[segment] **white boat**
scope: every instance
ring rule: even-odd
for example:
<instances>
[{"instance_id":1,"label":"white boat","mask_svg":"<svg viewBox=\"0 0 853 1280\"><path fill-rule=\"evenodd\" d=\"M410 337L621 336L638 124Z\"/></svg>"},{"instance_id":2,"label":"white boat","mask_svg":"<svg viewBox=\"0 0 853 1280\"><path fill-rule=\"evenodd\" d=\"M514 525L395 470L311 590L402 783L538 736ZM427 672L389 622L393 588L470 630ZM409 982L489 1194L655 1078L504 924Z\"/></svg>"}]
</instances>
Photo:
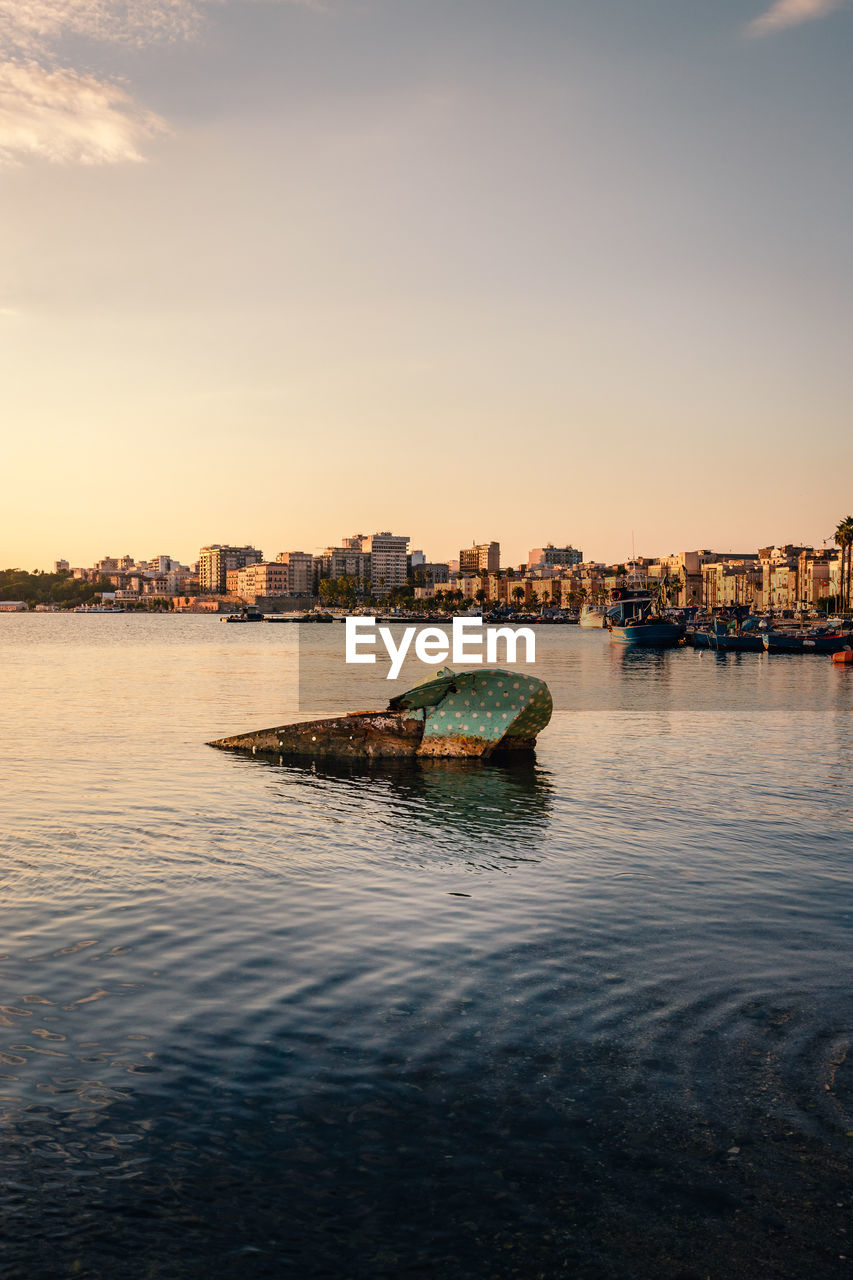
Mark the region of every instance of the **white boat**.
<instances>
[{"instance_id":1,"label":"white boat","mask_svg":"<svg viewBox=\"0 0 853 1280\"><path fill-rule=\"evenodd\" d=\"M92 614L115 615L123 614L129 611L121 608L111 608L98 605L89 606L81 605L73 609L73 613Z\"/></svg>"},{"instance_id":2,"label":"white boat","mask_svg":"<svg viewBox=\"0 0 853 1280\"><path fill-rule=\"evenodd\" d=\"M579 617L579 626L583 627L603 629L606 625L606 618L607 606L584 604Z\"/></svg>"}]
</instances>

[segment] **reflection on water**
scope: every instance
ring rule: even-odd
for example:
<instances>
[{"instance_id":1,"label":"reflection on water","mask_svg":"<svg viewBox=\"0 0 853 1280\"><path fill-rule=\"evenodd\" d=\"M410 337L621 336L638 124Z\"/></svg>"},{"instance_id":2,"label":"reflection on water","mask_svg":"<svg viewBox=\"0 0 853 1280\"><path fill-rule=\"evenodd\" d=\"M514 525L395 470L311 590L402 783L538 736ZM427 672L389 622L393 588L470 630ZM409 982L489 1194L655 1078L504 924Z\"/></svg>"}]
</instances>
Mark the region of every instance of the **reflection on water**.
<instances>
[{"instance_id":1,"label":"reflection on water","mask_svg":"<svg viewBox=\"0 0 853 1280\"><path fill-rule=\"evenodd\" d=\"M547 681L556 710L613 711L667 710L674 713L704 711L715 714L752 709L763 713L807 706L813 711L840 709L853 713L853 680L841 679L828 660L790 662L790 656L759 653L724 654L681 647L663 650L613 644L607 631L556 626L535 627L536 663L530 668L520 661L511 665ZM297 631L293 641L298 673L298 706L306 714L383 708L393 696L423 681L430 672L415 657L407 657L397 681L386 680L389 663L383 649L375 666L347 666L344 661L344 627L271 627L271 631ZM404 625L392 624L395 643L399 643ZM238 728L262 727L245 723Z\"/></svg>"},{"instance_id":2,"label":"reflection on water","mask_svg":"<svg viewBox=\"0 0 853 1280\"><path fill-rule=\"evenodd\" d=\"M474 760L410 759L371 761L331 761L277 764L259 757L249 757L239 765L272 770L275 776L286 778L287 788L301 781L323 783L326 802L338 788L348 797L367 791L371 805L383 806L386 821L402 837L429 841L431 845L463 854L466 860L476 860L485 853L493 863L496 856L516 859L536 856L547 828L554 784L549 772L529 756L515 760L497 758L487 761Z\"/></svg>"},{"instance_id":3,"label":"reflection on water","mask_svg":"<svg viewBox=\"0 0 853 1280\"><path fill-rule=\"evenodd\" d=\"M207 619L44 618L0 624L0 750L3 754L0 979L0 1274L6 1278L401 1277L727 1278L847 1275L853 1098L851 690L826 663L771 663L765 656L627 652L596 633L563 632L550 657L590 702L587 712L556 714L532 760L285 766L208 750L203 743L219 734L289 719L296 647L287 627L231 628ZM602 691L617 689L632 711L601 710Z\"/></svg>"}]
</instances>

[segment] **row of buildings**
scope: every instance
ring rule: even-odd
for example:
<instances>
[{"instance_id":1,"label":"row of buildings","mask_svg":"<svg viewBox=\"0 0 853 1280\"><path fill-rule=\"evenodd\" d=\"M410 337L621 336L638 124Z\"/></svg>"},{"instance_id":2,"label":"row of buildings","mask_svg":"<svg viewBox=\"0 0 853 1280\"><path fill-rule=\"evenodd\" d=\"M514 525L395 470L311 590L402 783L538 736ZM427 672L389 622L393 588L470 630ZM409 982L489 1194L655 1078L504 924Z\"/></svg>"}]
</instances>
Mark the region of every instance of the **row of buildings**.
<instances>
[{"instance_id":1,"label":"row of buildings","mask_svg":"<svg viewBox=\"0 0 853 1280\"><path fill-rule=\"evenodd\" d=\"M461 573L446 586L431 584L414 587L416 598L436 597L448 589L461 591L465 599L520 605L539 603L563 608L609 600L611 590L629 586L660 591L671 605L699 605L709 608L744 606L755 610L816 609L824 602L841 600L841 554L838 548L820 550L788 544L741 553L721 553L706 549L653 558L640 557L615 566L593 561L561 561L558 557L532 552L527 566L504 570Z\"/></svg>"},{"instance_id":2,"label":"row of buildings","mask_svg":"<svg viewBox=\"0 0 853 1280\"><path fill-rule=\"evenodd\" d=\"M354 598L380 598L404 592L424 601L449 597L519 605L540 603L563 607L607 599L611 590L625 584L662 589L671 604L716 607L743 605L758 609L817 608L821 602L840 598L840 549L817 549L789 544L740 553L721 553L703 549L654 558L639 557L618 565L585 560L579 548L551 544L531 549L526 563L502 568L499 541L489 541L460 549L458 559L430 561L422 550L409 550L409 536L386 532L352 535L318 553L283 551L270 560L252 545L210 544L201 548L197 564L185 565L164 554L147 561L106 557L90 568L71 570L67 561L56 561L55 568L92 581L109 580L117 603L158 598L178 608L218 609L222 603L308 604L319 598L330 599L337 585L347 584Z\"/></svg>"}]
</instances>

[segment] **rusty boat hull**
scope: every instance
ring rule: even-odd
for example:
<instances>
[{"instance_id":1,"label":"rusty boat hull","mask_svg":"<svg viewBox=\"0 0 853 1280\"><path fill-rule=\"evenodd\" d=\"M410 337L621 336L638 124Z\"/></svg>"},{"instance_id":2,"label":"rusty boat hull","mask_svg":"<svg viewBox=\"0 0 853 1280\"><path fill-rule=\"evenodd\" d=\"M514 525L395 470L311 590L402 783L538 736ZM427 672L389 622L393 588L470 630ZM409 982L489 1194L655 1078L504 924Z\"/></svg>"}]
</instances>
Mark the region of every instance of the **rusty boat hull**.
<instances>
[{"instance_id":1,"label":"rusty boat hull","mask_svg":"<svg viewBox=\"0 0 853 1280\"><path fill-rule=\"evenodd\" d=\"M414 757L459 758L487 758L491 755L534 751L537 735L549 722L553 707L547 684L533 677L494 668L455 673L446 667L437 677L391 700L388 709L287 724L218 739L207 744L225 750L281 758L346 758L369 759Z\"/></svg>"}]
</instances>

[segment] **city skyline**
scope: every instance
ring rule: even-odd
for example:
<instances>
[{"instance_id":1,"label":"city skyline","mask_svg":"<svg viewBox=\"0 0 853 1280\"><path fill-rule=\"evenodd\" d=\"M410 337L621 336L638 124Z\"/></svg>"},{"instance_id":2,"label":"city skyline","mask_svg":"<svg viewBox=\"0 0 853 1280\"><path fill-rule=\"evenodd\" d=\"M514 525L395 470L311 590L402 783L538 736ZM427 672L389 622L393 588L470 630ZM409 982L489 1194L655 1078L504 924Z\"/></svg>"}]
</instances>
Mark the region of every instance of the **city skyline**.
<instances>
[{"instance_id":1,"label":"city skyline","mask_svg":"<svg viewBox=\"0 0 853 1280\"><path fill-rule=\"evenodd\" d=\"M382 528L420 530L413 543L441 558L472 542L499 536L508 563L521 563L533 542L569 540L605 561L705 547L741 548L790 541L821 547L851 503L849 304L853 275L850 245L853 6L831 0L727 0L696 13L678 1L583 3L389 0L212 4L28 0L0 6L0 225L6 250L0 300L0 414L5 426L0 562L29 568L146 548L194 557L207 540L316 550L378 511Z\"/></svg>"},{"instance_id":2,"label":"city skyline","mask_svg":"<svg viewBox=\"0 0 853 1280\"><path fill-rule=\"evenodd\" d=\"M336 553L339 557L353 556L353 545L366 546L377 538L405 545L408 558L418 555L424 559L411 564L413 572L421 564L447 564L463 575L500 572L511 569L523 570L533 565L564 569L579 565L639 564L707 553L721 557L756 556L762 551L798 549L840 557L841 547L838 538L842 525L853 519L849 516L839 521L833 535L817 542L783 539L762 541L751 546L722 545L648 552L634 551L625 556L606 557L587 552L564 539L561 544L548 539L541 547L531 547L526 555L517 560L505 554L501 540L455 548L455 553L435 556L409 536L387 531L381 533L346 535L334 542L328 540L313 552L304 548L270 551L251 543L233 544L215 542L202 545L196 553L182 557L160 552L153 557L135 556L126 550L119 555L107 554L76 562L65 556L52 558L52 570L89 571L110 561L116 569L126 560L128 566L146 566L153 572L165 572L169 567L202 570L205 553L251 553L239 562L267 564L296 558L317 563ZM34 566L34 572L50 572L49 565ZM465 552L474 553L469 564L464 563ZM349 570L338 568L331 575L348 574ZM202 589L210 589L210 584L202 581ZM552 559L547 552L557 552Z\"/></svg>"}]
</instances>

